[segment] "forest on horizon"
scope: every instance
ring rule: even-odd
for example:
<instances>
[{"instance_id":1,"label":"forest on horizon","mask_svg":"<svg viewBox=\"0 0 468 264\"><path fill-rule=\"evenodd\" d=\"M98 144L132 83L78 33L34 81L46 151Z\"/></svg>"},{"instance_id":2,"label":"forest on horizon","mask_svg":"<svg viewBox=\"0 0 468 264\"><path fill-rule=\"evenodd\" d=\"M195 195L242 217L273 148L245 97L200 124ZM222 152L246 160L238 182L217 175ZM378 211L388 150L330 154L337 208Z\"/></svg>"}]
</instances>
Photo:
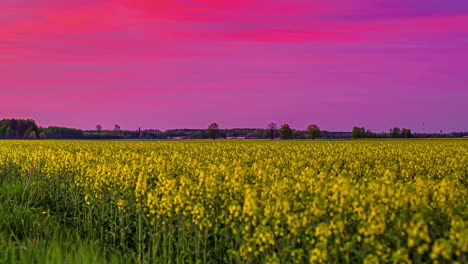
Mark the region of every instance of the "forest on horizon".
<instances>
[{"instance_id":1,"label":"forest on horizon","mask_svg":"<svg viewBox=\"0 0 468 264\"><path fill-rule=\"evenodd\" d=\"M116 124L113 129L109 130L103 129L102 125L96 125L96 130L83 130L71 128L54 126L44 127L39 127L33 119L4 119L0 121L0 139L206 139L211 137L209 129L174 129L163 131L156 129L149 129L123 130ZM334 139L359 138L452 138L468 137L468 132L454 132L446 134L440 133L411 133L411 130L403 128L390 128L388 133L375 133L362 127L354 127L348 132L336 132L319 130L315 138ZM308 131L304 130L291 129L286 123L280 127L273 123L268 124L276 127L256 128L242 128L224 129L219 127L215 138L240 139L262 139L271 138L294 139L305 139L310 138Z\"/></svg>"}]
</instances>

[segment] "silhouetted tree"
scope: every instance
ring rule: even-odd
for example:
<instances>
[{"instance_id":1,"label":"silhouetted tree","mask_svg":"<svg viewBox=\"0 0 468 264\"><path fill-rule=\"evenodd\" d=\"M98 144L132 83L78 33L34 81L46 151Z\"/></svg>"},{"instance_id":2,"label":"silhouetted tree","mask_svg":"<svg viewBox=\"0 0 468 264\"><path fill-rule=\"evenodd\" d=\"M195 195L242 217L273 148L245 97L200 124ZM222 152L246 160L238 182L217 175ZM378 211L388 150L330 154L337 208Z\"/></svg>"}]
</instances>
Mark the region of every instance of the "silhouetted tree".
<instances>
[{"instance_id":1,"label":"silhouetted tree","mask_svg":"<svg viewBox=\"0 0 468 264\"><path fill-rule=\"evenodd\" d=\"M401 131L401 136L404 138L410 138L412 137L410 129L402 128Z\"/></svg>"},{"instance_id":2,"label":"silhouetted tree","mask_svg":"<svg viewBox=\"0 0 468 264\"><path fill-rule=\"evenodd\" d=\"M102 125L98 124L97 126L96 124L96 128L98 135L99 135L102 129Z\"/></svg>"},{"instance_id":3,"label":"silhouetted tree","mask_svg":"<svg viewBox=\"0 0 468 264\"><path fill-rule=\"evenodd\" d=\"M266 133L267 131L267 137L271 139L272 140L274 139L277 133L278 127L279 126L275 123L272 122L267 125Z\"/></svg>"},{"instance_id":4,"label":"silhouetted tree","mask_svg":"<svg viewBox=\"0 0 468 264\"><path fill-rule=\"evenodd\" d=\"M213 123L209 125L207 131L209 138L212 138L214 140L219 137L220 133L220 129L218 124L217 123Z\"/></svg>"},{"instance_id":5,"label":"silhouetted tree","mask_svg":"<svg viewBox=\"0 0 468 264\"><path fill-rule=\"evenodd\" d=\"M400 136L401 134L401 132L399 128L397 127L396 127L390 130L390 136L395 138Z\"/></svg>"},{"instance_id":6,"label":"silhouetted tree","mask_svg":"<svg viewBox=\"0 0 468 264\"><path fill-rule=\"evenodd\" d=\"M117 124L115 124L114 129L115 134L118 135L120 134L121 127Z\"/></svg>"},{"instance_id":7,"label":"silhouetted tree","mask_svg":"<svg viewBox=\"0 0 468 264\"><path fill-rule=\"evenodd\" d=\"M357 139L357 138L361 138L362 137L361 132L361 128L355 126L354 128L353 126L352 134L352 138Z\"/></svg>"},{"instance_id":8,"label":"silhouetted tree","mask_svg":"<svg viewBox=\"0 0 468 264\"><path fill-rule=\"evenodd\" d=\"M144 137L143 133L141 132L141 128L138 128L138 138L141 139Z\"/></svg>"},{"instance_id":9,"label":"silhouetted tree","mask_svg":"<svg viewBox=\"0 0 468 264\"><path fill-rule=\"evenodd\" d=\"M292 139L293 137L293 132L289 125L287 124L285 124L281 126L280 131L280 138L283 139Z\"/></svg>"},{"instance_id":10,"label":"silhouetted tree","mask_svg":"<svg viewBox=\"0 0 468 264\"><path fill-rule=\"evenodd\" d=\"M306 133L307 136L313 139L320 138L320 133L321 133L320 129L317 125L313 124L309 125L305 133Z\"/></svg>"}]
</instances>

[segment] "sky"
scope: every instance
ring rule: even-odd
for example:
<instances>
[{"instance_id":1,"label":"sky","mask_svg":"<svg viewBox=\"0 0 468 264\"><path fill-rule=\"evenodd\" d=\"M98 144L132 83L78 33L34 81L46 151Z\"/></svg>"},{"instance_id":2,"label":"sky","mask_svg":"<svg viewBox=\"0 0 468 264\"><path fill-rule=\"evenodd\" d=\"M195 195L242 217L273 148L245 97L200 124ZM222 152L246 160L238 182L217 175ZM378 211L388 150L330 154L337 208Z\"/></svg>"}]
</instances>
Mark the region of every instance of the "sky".
<instances>
[{"instance_id":1,"label":"sky","mask_svg":"<svg viewBox=\"0 0 468 264\"><path fill-rule=\"evenodd\" d=\"M353 126L364 126L376 132L386 131L394 126L409 128L413 131L468 131L468 1L463 0L143 0L0 0L0 118L33 118L42 126L54 125L90 129L100 124L107 130L118 124L124 129L138 129L204 128L215 121L223 128L248 127L263 128L270 122L287 123L297 129L304 129L310 124L318 124L322 130L351 131Z\"/></svg>"}]
</instances>

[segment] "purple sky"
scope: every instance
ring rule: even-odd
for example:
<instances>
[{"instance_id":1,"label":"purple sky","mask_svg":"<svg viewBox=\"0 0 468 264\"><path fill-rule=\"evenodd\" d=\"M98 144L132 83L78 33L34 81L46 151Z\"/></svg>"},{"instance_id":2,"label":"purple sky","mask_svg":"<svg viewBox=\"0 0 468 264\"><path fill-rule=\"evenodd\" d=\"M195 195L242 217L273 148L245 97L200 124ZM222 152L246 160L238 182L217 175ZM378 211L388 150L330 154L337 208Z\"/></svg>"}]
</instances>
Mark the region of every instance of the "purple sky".
<instances>
[{"instance_id":1,"label":"purple sky","mask_svg":"<svg viewBox=\"0 0 468 264\"><path fill-rule=\"evenodd\" d=\"M293 128L303 129L312 122L327 130L350 131L353 125L364 126L378 132L397 126L421 132L424 121L426 131L468 131L468 1L462 0L231 0L73 0L0 0L0 118L34 118L41 126L54 125L91 129L100 123L108 130L118 123L123 129L150 128L203 128L212 122L218 122L221 127L265 127L268 122L289 123Z\"/></svg>"}]
</instances>

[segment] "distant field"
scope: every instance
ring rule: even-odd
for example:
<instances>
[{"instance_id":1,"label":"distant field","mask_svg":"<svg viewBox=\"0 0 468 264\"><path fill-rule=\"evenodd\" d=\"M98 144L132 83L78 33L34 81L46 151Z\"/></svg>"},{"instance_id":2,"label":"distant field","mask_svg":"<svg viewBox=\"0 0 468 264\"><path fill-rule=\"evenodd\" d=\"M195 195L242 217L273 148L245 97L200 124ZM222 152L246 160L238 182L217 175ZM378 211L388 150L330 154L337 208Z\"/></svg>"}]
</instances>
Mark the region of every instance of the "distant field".
<instances>
[{"instance_id":1,"label":"distant field","mask_svg":"<svg viewBox=\"0 0 468 264\"><path fill-rule=\"evenodd\" d=\"M232 140L116 141L0 141L0 208L4 213L0 215L0 262L77 263L92 262L207 263L385 263L468 262L468 139L387 140L327 140L305 141Z\"/></svg>"}]
</instances>

